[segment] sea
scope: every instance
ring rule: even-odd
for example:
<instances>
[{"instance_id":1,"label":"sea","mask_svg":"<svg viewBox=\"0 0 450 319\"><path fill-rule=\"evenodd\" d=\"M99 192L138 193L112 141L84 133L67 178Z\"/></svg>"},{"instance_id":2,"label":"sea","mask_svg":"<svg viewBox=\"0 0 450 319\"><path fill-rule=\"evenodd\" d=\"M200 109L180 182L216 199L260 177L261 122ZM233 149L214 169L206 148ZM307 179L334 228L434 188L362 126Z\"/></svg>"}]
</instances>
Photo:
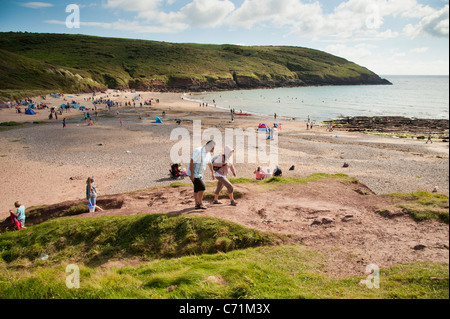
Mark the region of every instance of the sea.
<instances>
[{"instance_id":1,"label":"sea","mask_svg":"<svg viewBox=\"0 0 450 319\"><path fill-rule=\"evenodd\" d=\"M393 85L328 86L243 90L198 93L184 96L188 99L220 108L257 115L273 117L276 112L278 118L292 119L300 121L305 121L309 118L313 121L321 122L345 117L364 116L401 116L411 118L434 119L449 119L449 76L391 76L380 76L390 81Z\"/></svg>"}]
</instances>

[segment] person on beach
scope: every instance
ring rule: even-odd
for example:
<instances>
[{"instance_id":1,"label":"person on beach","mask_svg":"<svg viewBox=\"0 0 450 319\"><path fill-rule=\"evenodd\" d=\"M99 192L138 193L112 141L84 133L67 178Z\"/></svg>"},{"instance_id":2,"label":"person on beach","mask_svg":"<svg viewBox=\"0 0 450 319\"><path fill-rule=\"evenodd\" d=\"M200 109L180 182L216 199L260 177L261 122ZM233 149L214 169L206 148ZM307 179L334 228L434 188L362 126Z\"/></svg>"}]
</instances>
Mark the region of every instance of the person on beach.
<instances>
[{"instance_id":1,"label":"person on beach","mask_svg":"<svg viewBox=\"0 0 450 319\"><path fill-rule=\"evenodd\" d=\"M273 176L278 177L282 177L282 170L277 166L274 171L273 174Z\"/></svg>"},{"instance_id":2,"label":"person on beach","mask_svg":"<svg viewBox=\"0 0 450 319\"><path fill-rule=\"evenodd\" d=\"M428 136L428 138L425 144L428 144L428 142L432 142L430 143L433 144L431 131Z\"/></svg>"},{"instance_id":3,"label":"person on beach","mask_svg":"<svg viewBox=\"0 0 450 319\"><path fill-rule=\"evenodd\" d=\"M25 228L25 206L23 205L18 201L17 200L14 204L15 208L16 208L16 212L10 211L11 214L17 219L20 224L21 229Z\"/></svg>"},{"instance_id":4,"label":"person on beach","mask_svg":"<svg viewBox=\"0 0 450 319\"><path fill-rule=\"evenodd\" d=\"M62 122L63 126L64 129L66 126L66 118L64 118Z\"/></svg>"},{"instance_id":5,"label":"person on beach","mask_svg":"<svg viewBox=\"0 0 450 319\"><path fill-rule=\"evenodd\" d=\"M97 185L93 177L89 177L87 180L86 184L86 198L89 202L91 206L100 211L103 211L103 209L96 205L97 197L97 188L96 190Z\"/></svg>"},{"instance_id":6,"label":"person on beach","mask_svg":"<svg viewBox=\"0 0 450 319\"><path fill-rule=\"evenodd\" d=\"M232 163L232 158L234 151L231 147L227 146L225 148L225 153L220 155L216 157L212 160L213 163L214 175L218 182L213 203L214 205L223 204L219 200L220 193L224 186L227 188L228 193L232 206L238 205L234 199L234 187L230 182L227 177L229 170L231 170L235 178L236 176L236 172L233 164Z\"/></svg>"},{"instance_id":7,"label":"person on beach","mask_svg":"<svg viewBox=\"0 0 450 319\"><path fill-rule=\"evenodd\" d=\"M254 172L255 175L257 180L261 180L265 179L266 175L265 171L260 167L258 167Z\"/></svg>"},{"instance_id":8,"label":"person on beach","mask_svg":"<svg viewBox=\"0 0 450 319\"><path fill-rule=\"evenodd\" d=\"M213 166L211 162L211 152L213 154L216 143L210 139L206 145L195 149L191 158L189 167L187 173L191 180L194 186L195 209L207 209L203 204L203 196L206 189L206 186L203 180L205 170L208 165L210 169L212 174L212 179L215 179L214 173Z\"/></svg>"}]
</instances>

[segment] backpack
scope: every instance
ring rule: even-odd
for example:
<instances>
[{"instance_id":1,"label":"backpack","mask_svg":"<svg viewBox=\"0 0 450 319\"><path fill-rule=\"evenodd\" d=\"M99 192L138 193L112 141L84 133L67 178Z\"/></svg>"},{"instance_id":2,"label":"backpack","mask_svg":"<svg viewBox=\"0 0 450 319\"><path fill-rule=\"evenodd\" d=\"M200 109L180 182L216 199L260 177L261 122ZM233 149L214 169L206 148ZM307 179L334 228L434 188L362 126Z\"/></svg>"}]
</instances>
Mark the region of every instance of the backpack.
<instances>
[{"instance_id":1,"label":"backpack","mask_svg":"<svg viewBox=\"0 0 450 319\"><path fill-rule=\"evenodd\" d=\"M223 155L219 155L215 156L212 160L212 163L214 164L215 161L221 156L223 156L222 163L224 164L225 162L225 154L221 154ZM215 166L213 165L213 169L215 173L216 172L220 170L224 165L223 165L219 167L220 166Z\"/></svg>"},{"instance_id":2,"label":"backpack","mask_svg":"<svg viewBox=\"0 0 450 319\"><path fill-rule=\"evenodd\" d=\"M19 230L23 229L23 228L21 224L17 219L11 212L10 215L12 222L17 228Z\"/></svg>"}]
</instances>

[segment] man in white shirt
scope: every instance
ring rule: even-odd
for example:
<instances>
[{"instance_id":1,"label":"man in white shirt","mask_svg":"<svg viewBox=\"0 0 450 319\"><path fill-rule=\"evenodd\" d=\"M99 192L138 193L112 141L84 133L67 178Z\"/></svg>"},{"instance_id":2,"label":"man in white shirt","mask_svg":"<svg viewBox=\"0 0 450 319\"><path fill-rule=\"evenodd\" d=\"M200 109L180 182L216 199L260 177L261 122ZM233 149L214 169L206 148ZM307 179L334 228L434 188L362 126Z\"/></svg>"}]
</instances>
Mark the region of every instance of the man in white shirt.
<instances>
[{"instance_id":1,"label":"man in white shirt","mask_svg":"<svg viewBox=\"0 0 450 319\"><path fill-rule=\"evenodd\" d=\"M205 170L208 165L210 169L212 174L212 179L215 180L213 166L211 162L211 154L214 150L216 143L213 141L209 141L205 146L195 149L193 153L187 173L194 185L195 209L207 209L203 204L203 196L206 189L206 186L203 180Z\"/></svg>"}]
</instances>

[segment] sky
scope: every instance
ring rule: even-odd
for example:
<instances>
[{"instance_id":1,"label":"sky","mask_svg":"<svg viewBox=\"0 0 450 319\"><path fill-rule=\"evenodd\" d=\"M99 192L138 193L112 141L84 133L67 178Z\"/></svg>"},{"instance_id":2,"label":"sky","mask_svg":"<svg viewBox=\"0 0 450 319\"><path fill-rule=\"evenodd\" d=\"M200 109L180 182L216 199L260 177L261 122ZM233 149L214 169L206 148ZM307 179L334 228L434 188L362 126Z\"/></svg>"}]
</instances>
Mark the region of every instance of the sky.
<instances>
[{"instance_id":1,"label":"sky","mask_svg":"<svg viewBox=\"0 0 450 319\"><path fill-rule=\"evenodd\" d=\"M26 32L80 34L110 37L139 39L183 43L202 43L219 44L293 46L306 47L325 51L361 65L380 75L449 75L449 0L443 0L90 0L82 0L33 2L16 0L0 0L0 32L18 31Z\"/></svg>"}]
</instances>

